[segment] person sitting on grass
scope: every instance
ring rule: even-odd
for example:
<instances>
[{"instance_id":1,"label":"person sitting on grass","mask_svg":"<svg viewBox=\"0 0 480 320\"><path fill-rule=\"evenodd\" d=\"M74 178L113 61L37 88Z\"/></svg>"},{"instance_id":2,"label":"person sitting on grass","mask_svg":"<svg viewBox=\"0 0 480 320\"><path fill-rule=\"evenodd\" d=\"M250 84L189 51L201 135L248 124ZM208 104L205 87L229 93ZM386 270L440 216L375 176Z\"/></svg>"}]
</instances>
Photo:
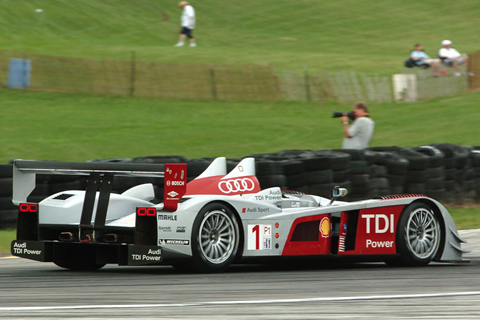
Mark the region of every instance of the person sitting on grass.
<instances>
[{"instance_id":1,"label":"person sitting on grass","mask_svg":"<svg viewBox=\"0 0 480 320\"><path fill-rule=\"evenodd\" d=\"M454 68L455 76L461 76L459 65L464 63L467 71L469 68L469 60L468 55L464 54L460 54L457 50L451 47L453 41L447 40L442 40L442 47L439 51L439 58L442 59L443 63L453 67ZM469 71L466 75L473 76Z\"/></svg>"},{"instance_id":2,"label":"person sitting on grass","mask_svg":"<svg viewBox=\"0 0 480 320\"><path fill-rule=\"evenodd\" d=\"M428 66L432 67L432 74L436 77L440 75L439 71L441 63L441 59L432 59L425 53L423 48L421 44L417 43L416 45L415 43L414 49L411 53L411 54L410 58L415 66Z\"/></svg>"}]
</instances>

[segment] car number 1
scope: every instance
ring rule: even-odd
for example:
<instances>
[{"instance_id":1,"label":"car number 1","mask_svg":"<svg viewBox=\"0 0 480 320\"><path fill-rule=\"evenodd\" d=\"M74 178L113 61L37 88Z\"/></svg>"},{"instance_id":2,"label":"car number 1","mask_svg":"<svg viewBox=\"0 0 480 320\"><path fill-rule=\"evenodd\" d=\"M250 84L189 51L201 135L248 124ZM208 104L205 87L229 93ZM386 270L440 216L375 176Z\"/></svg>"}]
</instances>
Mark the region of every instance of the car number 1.
<instances>
[{"instance_id":1,"label":"car number 1","mask_svg":"<svg viewBox=\"0 0 480 320\"><path fill-rule=\"evenodd\" d=\"M271 250L272 232L272 225L248 225L248 243L247 250Z\"/></svg>"}]
</instances>

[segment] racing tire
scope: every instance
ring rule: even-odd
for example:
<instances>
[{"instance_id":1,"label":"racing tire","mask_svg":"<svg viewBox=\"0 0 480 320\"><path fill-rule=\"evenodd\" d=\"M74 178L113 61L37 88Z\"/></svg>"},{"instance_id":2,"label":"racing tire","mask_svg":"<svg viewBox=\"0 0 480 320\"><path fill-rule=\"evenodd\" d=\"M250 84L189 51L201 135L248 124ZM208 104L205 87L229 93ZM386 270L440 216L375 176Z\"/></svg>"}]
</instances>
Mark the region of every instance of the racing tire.
<instances>
[{"instance_id":1,"label":"racing tire","mask_svg":"<svg viewBox=\"0 0 480 320\"><path fill-rule=\"evenodd\" d=\"M399 220L397 229L396 242L397 253L400 255L400 259L387 262L387 264L397 266L408 266L415 267L428 265L434 258L438 252L442 241L442 228L441 223L438 217L429 205L425 203L417 202L411 204L405 208Z\"/></svg>"},{"instance_id":2,"label":"racing tire","mask_svg":"<svg viewBox=\"0 0 480 320\"><path fill-rule=\"evenodd\" d=\"M429 167L432 168L439 168L439 167L443 168L445 164L444 159L445 158L442 152L438 149L432 146L420 146L412 148L417 152L421 153L429 157Z\"/></svg>"},{"instance_id":3,"label":"racing tire","mask_svg":"<svg viewBox=\"0 0 480 320\"><path fill-rule=\"evenodd\" d=\"M10 196L11 199L12 194L13 178L0 178L0 196Z\"/></svg>"},{"instance_id":4,"label":"racing tire","mask_svg":"<svg viewBox=\"0 0 480 320\"><path fill-rule=\"evenodd\" d=\"M422 153L418 152L411 148L406 148L399 150L397 153L409 161L409 169L412 170L420 171L421 170L425 170L429 168L429 157L425 155Z\"/></svg>"},{"instance_id":5,"label":"racing tire","mask_svg":"<svg viewBox=\"0 0 480 320\"><path fill-rule=\"evenodd\" d=\"M365 159L365 150L363 149L332 149L331 151L349 154L351 156L351 160L354 161L364 161Z\"/></svg>"},{"instance_id":6,"label":"racing tire","mask_svg":"<svg viewBox=\"0 0 480 320\"><path fill-rule=\"evenodd\" d=\"M11 164L0 164L0 178L12 178L13 176L13 165Z\"/></svg>"},{"instance_id":7,"label":"racing tire","mask_svg":"<svg viewBox=\"0 0 480 320\"><path fill-rule=\"evenodd\" d=\"M224 204L218 203L211 203L202 208L194 221L191 240L192 246L193 266L196 271L213 273L224 271L232 263L236 256L239 248L240 240L240 229L236 218L232 210Z\"/></svg>"}]
</instances>

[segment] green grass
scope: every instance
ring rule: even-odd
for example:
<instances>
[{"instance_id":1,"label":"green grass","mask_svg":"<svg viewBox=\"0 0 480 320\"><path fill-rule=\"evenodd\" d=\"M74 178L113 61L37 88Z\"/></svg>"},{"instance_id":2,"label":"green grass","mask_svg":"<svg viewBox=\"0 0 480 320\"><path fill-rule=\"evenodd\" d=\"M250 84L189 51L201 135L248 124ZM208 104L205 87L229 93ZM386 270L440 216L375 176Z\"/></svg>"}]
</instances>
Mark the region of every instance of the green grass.
<instances>
[{"instance_id":1,"label":"green grass","mask_svg":"<svg viewBox=\"0 0 480 320\"><path fill-rule=\"evenodd\" d=\"M0 162L5 163L14 158L41 160L85 161L93 159L178 154L190 158L222 156L233 158L255 153L274 152L286 149L332 149L341 147L342 131L339 119L331 119L331 110L350 110L352 106L335 103L322 104L290 102L223 102L181 101L139 98L103 97L74 94L48 93L0 89L0 100L2 108L0 143ZM370 112L377 125L371 146L389 145L408 146L445 142L461 145L477 145L480 134L478 106L480 92L466 94L412 104L388 104L370 105Z\"/></svg>"},{"instance_id":2,"label":"green grass","mask_svg":"<svg viewBox=\"0 0 480 320\"><path fill-rule=\"evenodd\" d=\"M0 230L0 253L6 253L10 252L10 244L12 240L15 240L16 236L16 231L12 229L8 229L6 230Z\"/></svg>"},{"instance_id":3,"label":"green grass","mask_svg":"<svg viewBox=\"0 0 480 320\"><path fill-rule=\"evenodd\" d=\"M157 0L31 0L27 1L1 0L0 5L0 27L2 31L0 46L3 50L8 50L76 57L88 57L106 59L129 59L132 51L136 51L138 59L154 61L195 62L246 64L270 64L279 69L301 70L307 64L311 70L332 71L342 70L389 74L399 71L414 43L421 42L432 57L437 54L441 40L448 38L454 41L454 46L462 52L473 52L479 49L477 27L480 21L480 6L473 0L448 1L444 0L424 0L420 2L386 0L382 1L358 0L327 1L323 0L300 1L282 0L231 0L227 2L218 0L191 1L197 12L197 26L195 33L199 46L194 49L173 47L178 37L180 11L175 1ZM34 11L38 8L44 9L40 14Z\"/></svg>"}]
</instances>

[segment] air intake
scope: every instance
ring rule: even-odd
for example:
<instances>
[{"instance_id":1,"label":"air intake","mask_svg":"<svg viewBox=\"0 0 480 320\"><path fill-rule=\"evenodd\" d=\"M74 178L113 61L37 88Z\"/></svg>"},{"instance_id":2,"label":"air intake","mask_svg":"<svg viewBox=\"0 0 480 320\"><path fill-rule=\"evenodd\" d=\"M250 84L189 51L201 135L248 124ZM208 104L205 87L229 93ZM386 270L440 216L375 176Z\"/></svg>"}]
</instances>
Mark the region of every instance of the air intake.
<instances>
[{"instance_id":1,"label":"air intake","mask_svg":"<svg viewBox=\"0 0 480 320\"><path fill-rule=\"evenodd\" d=\"M290 242L317 242L319 238L319 230L320 220L316 220L310 221L300 223L296 226L291 238Z\"/></svg>"}]
</instances>

